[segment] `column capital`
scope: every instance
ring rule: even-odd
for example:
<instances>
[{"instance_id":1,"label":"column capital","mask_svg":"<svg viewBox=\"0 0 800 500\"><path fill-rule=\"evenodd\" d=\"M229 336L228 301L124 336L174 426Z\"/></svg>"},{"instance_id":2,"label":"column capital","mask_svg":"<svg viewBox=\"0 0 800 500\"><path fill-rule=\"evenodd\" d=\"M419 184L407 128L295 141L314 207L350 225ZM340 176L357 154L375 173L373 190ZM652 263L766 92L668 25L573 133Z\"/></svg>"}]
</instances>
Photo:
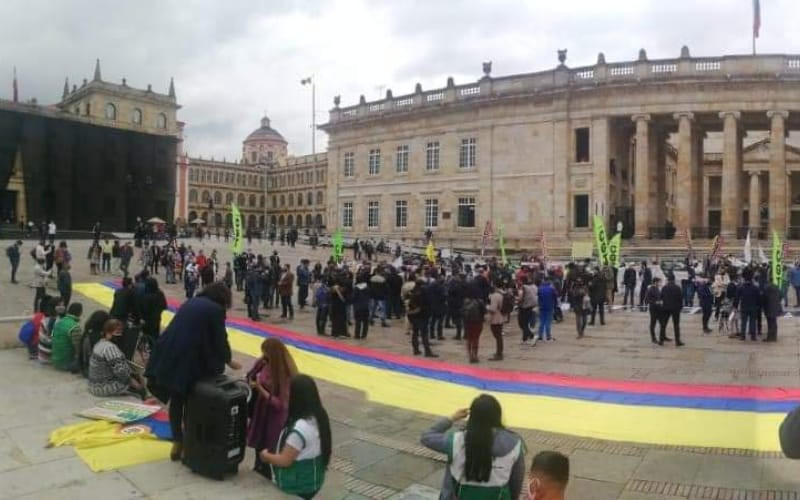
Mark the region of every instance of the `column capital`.
<instances>
[{"instance_id":1,"label":"column capital","mask_svg":"<svg viewBox=\"0 0 800 500\"><path fill-rule=\"evenodd\" d=\"M756 170L747 171L751 178L754 177L758 177L761 173L760 171Z\"/></svg>"},{"instance_id":2,"label":"column capital","mask_svg":"<svg viewBox=\"0 0 800 500\"><path fill-rule=\"evenodd\" d=\"M689 120L689 121L693 121L694 119L694 114L693 112L685 111L680 111L682 112L677 112L673 114L673 118L676 120L681 120L679 119L685 118Z\"/></svg>"},{"instance_id":3,"label":"column capital","mask_svg":"<svg viewBox=\"0 0 800 500\"><path fill-rule=\"evenodd\" d=\"M631 116L631 120L635 122L643 121L648 122L652 119L650 114L641 113L639 114L635 114Z\"/></svg>"},{"instance_id":4,"label":"column capital","mask_svg":"<svg viewBox=\"0 0 800 500\"><path fill-rule=\"evenodd\" d=\"M771 119L775 117L780 117L784 119L788 118L789 112L785 110L769 110L765 113L769 119Z\"/></svg>"},{"instance_id":5,"label":"column capital","mask_svg":"<svg viewBox=\"0 0 800 500\"><path fill-rule=\"evenodd\" d=\"M739 120L741 116L741 112L739 111L722 111L720 112L719 113L719 118L724 120L727 116L732 116L734 119Z\"/></svg>"}]
</instances>

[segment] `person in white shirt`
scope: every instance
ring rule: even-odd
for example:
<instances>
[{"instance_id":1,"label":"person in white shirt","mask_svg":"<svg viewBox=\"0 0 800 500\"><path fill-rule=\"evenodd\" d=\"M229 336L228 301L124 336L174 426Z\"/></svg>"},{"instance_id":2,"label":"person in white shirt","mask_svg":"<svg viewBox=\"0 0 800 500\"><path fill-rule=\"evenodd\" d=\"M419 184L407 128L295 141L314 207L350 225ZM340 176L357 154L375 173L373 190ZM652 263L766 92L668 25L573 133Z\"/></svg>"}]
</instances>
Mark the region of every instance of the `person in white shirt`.
<instances>
[{"instance_id":1,"label":"person in white shirt","mask_svg":"<svg viewBox=\"0 0 800 500\"><path fill-rule=\"evenodd\" d=\"M306 375L299 374L292 378L289 393L289 403L287 425L281 434L278 445L279 453L270 453L267 448L261 452L260 457L263 462L272 466L272 476L275 483L283 492L299 496L304 499L311 499L318 493L322 486L330 459L332 443L329 417L322 405L316 385L312 378Z\"/></svg>"},{"instance_id":2,"label":"person in white shirt","mask_svg":"<svg viewBox=\"0 0 800 500\"><path fill-rule=\"evenodd\" d=\"M52 268L49 272L45 270L45 262L44 258L38 259L34 268L34 278L33 285L36 291L33 306L33 311L38 311L40 306L40 301L46 296L46 288L48 279L52 277Z\"/></svg>"},{"instance_id":3,"label":"person in white shirt","mask_svg":"<svg viewBox=\"0 0 800 500\"><path fill-rule=\"evenodd\" d=\"M48 226L48 234L50 245L53 245L56 235L56 225L52 219Z\"/></svg>"}]
</instances>

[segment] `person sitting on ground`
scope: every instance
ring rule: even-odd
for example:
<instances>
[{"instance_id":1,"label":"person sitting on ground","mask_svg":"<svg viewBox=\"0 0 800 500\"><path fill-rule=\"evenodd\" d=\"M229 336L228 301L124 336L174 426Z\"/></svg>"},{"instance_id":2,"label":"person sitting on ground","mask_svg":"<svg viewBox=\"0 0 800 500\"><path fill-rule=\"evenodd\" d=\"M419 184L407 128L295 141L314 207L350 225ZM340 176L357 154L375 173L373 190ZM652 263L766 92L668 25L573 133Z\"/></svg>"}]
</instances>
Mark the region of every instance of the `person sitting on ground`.
<instances>
[{"instance_id":1,"label":"person sitting on ground","mask_svg":"<svg viewBox=\"0 0 800 500\"><path fill-rule=\"evenodd\" d=\"M278 444L279 453L271 453L266 449L260 452L260 457L263 462L272 466L273 476L276 484L283 492L296 495L304 499L311 499L320 491L325 478L325 473L330 461L332 445L331 429L328 415L321 402L317 387L313 379L306 375L299 374L292 378L289 390L289 403L287 424L280 436Z\"/></svg>"},{"instance_id":2,"label":"person sitting on ground","mask_svg":"<svg viewBox=\"0 0 800 500\"><path fill-rule=\"evenodd\" d=\"M79 367L79 358L78 356L82 334L80 320L83 310L82 304L77 302L69 305L66 315L55 323L52 334L52 347L51 362L55 368L64 371L77 372Z\"/></svg>"},{"instance_id":3,"label":"person sitting on ground","mask_svg":"<svg viewBox=\"0 0 800 500\"><path fill-rule=\"evenodd\" d=\"M432 450L447 454L448 460L439 499L446 500L457 498L480 498L513 499L519 498L525 473L524 444L519 436L503 427L500 403L492 396L484 394L474 399L469 409L458 410L449 418L441 419L422 435L421 443ZM449 431L454 423L468 417L465 430Z\"/></svg>"},{"instance_id":4,"label":"person sitting on ground","mask_svg":"<svg viewBox=\"0 0 800 500\"><path fill-rule=\"evenodd\" d=\"M41 302L43 303L40 307L46 316L41 322L38 337L37 347L38 351L38 359L40 363L47 364L51 364L52 346L52 334L55 323L64 309L60 299L55 297L45 296Z\"/></svg>"},{"instance_id":5,"label":"person sitting on ground","mask_svg":"<svg viewBox=\"0 0 800 500\"><path fill-rule=\"evenodd\" d=\"M89 392L95 397L106 397L124 395L132 392L144 399L146 393L142 381L132 374L131 369L125 356L117 344L121 338L123 330L123 325L118 319L108 319L103 327L103 336L94 346L89 364Z\"/></svg>"},{"instance_id":6,"label":"person sitting on ground","mask_svg":"<svg viewBox=\"0 0 800 500\"><path fill-rule=\"evenodd\" d=\"M111 318L108 312L102 309L96 311L89 316L84 325L83 333L78 354L80 370L84 377L88 377L89 363L94 345L103 337L103 328L106 321Z\"/></svg>"},{"instance_id":7,"label":"person sitting on ground","mask_svg":"<svg viewBox=\"0 0 800 500\"><path fill-rule=\"evenodd\" d=\"M528 498L540 500L563 500L565 497L565 492L569 478L569 458L562 454L554 451L542 451L533 458L529 475L531 479L528 485Z\"/></svg>"}]
</instances>

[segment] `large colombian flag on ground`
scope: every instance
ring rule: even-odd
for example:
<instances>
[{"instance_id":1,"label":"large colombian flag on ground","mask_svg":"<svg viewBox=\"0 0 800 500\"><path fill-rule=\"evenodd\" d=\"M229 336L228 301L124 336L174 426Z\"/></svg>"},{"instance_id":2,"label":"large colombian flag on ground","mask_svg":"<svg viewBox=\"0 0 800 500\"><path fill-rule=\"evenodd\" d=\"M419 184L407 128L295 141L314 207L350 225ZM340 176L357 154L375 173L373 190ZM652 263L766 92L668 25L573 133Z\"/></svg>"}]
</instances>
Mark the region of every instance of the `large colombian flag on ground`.
<instances>
[{"instance_id":1,"label":"large colombian flag on ground","mask_svg":"<svg viewBox=\"0 0 800 500\"><path fill-rule=\"evenodd\" d=\"M800 403L800 389L772 387L681 384L599 379L546 373L491 370L397 355L316 337L302 335L276 326L231 317L227 320L229 340L234 351L257 357L264 337L274 336L286 343L300 370L314 377L363 391L370 401L437 415L447 415L455 408L462 407L483 391L496 396L504 408L505 423L512 427L534 429L592 438L667 445L734 448L779 452L778 428L785 414ZM113 298L113 284L76 284L76 291L109 308ZM164 313L163 324L167 325L180 303L170 299L170 310Z\"/></svg>"}]
</instances>

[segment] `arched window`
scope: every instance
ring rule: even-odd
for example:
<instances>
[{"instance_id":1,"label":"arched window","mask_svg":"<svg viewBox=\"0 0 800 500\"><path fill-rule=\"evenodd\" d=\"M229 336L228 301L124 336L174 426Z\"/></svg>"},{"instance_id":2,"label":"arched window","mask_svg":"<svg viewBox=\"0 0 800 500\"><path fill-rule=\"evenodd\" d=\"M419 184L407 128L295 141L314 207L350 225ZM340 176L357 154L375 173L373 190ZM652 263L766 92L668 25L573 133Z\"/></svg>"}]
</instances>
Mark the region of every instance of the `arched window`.
<instances>
[{"instance_id":1,"label":"arched window","mask_svg":"<svg viewBox=\"0 0 800 500\"><path fill-rule=\"evenodd\" d=\"M305 226L307 227L311 227L312 225L312 218L311 214L306 214L305 219Z\"/></svg>"},{"instance_id":2,"label":"arched window","mask_svg":"<svg viewBox=\"0 0 800 500\"><path fill-rule=\"evenodd\" d=\"M256 226L256 219L255 215L252 214L248 216L247 225L248 228L252 228Z\"/></svg>"},{"instance_id":3,"label":"arched window","mask_svg":"<svg viewBox=\"0 0 800 500\"><path fill-rule=\"evenodd\" d=\"M265 208L265 197L266 196L262 195L260 197L260 202L259 204L260 208ZM263 225L263 220L261 225L262 227Z\"/></svg>"},{"instance_id":4,"label":"arched window","mask_svg":"<svg viewBox=\"0 0 800 500\"><path fill-rule=\"evenodd\" d=\"M285 197L284 195L280 195L280 207L284 207L285 205Z\"/></svg>"},{"instance_id":5,"label":"arched window","mask_svg":"<svg viewBox=\"0 0 800 500\"><path fill-rule=\"evenodd\" d=\"M142 123L142 111L138 108L134 108L131 115L131 120L134 124L141 125Z\"/></svg>"},{"instance_id":6,"label":"arched window","mask_svg":"<svg viewBox=\"0 0 800 500\"><path fill-rule=\"evenodd\" d=\"M289 194L288 197L288 206L291 207L294 205L294 196L291 194Z\"/></svg>"},{"instance_id":7,"label":"arched window","mask_svg":"<svg viewBox=\"0 0 800 500\"><path fill-rule=\"evenodd\" d=\"M307 192L306 199L306 204L309 206L313 205L313 196L311 192Z\"/></svg>"},{"instance_id":8,"label":"arched window","mask_svg":"<svg viewBox=\"0 0 800 500\"><path fill-rule=\"evenodd\" d=\"M240 193L237 196L237 204L239 207L243 207L245 202L245 198L244 194Z\"/></svg>"},{"instance_id":9,"label":"arched window","mask_svg":"<svg viewBox=\"0 0 800 500\"><path fill-rule=\"evenodd\" d=\"M201 197L201 201L204 203L208 203L209 199L210 201L210 196L211 196L209 191L203 191Z\"/></svg>"},{"instance_id":10,"label":"arched window","mask_svg":"<svg viewBox=\"0 0 800 500\"><path fill-rule=\"evenodd\" d=\"M233 193L229 192L227 194L226 192L225 201L226 205L230 205L233 201Z\"/></svg>"},{"instance_id":11,"label":"arched window","mask_svg":"<svg viewBox=\"0 0 800 500\"><path fill-rule=\"evenodd\" d=\"M317 214L316 216L316 220L315 225L319 228L324 227L322 215L321 214Z\"/></svg>"},{"instance_id":12,"label":"arched window","mask_svg":"<svg viewBox=\"0 0 800 500\"><path fill-rule=\"evenodd\" d=\"M278 220L278 224L280 227L284 227L285 225L284 215L280 215Z\"/></svg>"},{"instance_id":13,"label":"arched window","mask_svg":"<svg viewBox=\"0 0 800 500\"><path fill-rule=\"evenodd\" d=\"M277 197L273 195L272 198L272 208L277 208Z\"/></svg>"},{"instance_id":14,"label":"arched window","mask_svg":"<svg viewBox=\"0 0 800 500\"><path fill-rule=\"evenodd\" d=\"M302 206L303 204L303 198L302 193L298 193L297 196L297 206Z\"/></svg>"},{"instance_id":15,"label":"arched window","mask_svg":"<svg viewBox=\"0 0 800 500\"><path fill-rule=\"evenodd\" d=\"M294 226L294 222L293 215L289 214L287 218L287 224L289 227L293 227Z\"/></svg>"},{"instance_id":16,"label":"arched window","mask_svg":"<svg viewBox=\"0 0 800 500\"><path fill-rule=\"evenodd\" d=\"M318 191L317 194L317 205L322 205L324 201L323 191Z\"/></svg>"},{"instance_id":17,"label":"arched window","mask_svg":"<svg viewBox=\"0 0 800 500\"><path fill-rule=\"evenodd\" d=\"M300 214L298 214L295 221L297 228L303 227L302 226L302 215Z\"/></svg>"},{"instance_id":18,"label":"arched window","mask_svg":"<svg viewBox=\"0 0 800 500\"><path fill-rule=\"evenodd\" d=\"M106 119L112 120L116 120L116 109L115 105L111 103L107 103L105 109L105 115Z\"/></svg>"},{"instance_id":19,"label":"arched window","mask_svg":"<svg viewBox=\"0 0 800 500\"><path fill-rule=\"evenodd\" d=\"M189 192L189 202L192 203L196 203L198 197L197 192L195 189L191 189Z\"/></svg>"},{"instance_id":20,"label":"arched window","mask_svg":"<svg viewBox=\"0 0 800 500\"><path fill-rule=\"evenodd\" d=\"M232 214L228 213L225 217L225 226L228 227L232 227Z\"/></svg>"},{"instance_id":21,"label":"arched window","mask_svg":"<svg viewBox=\"0 0 800 500\"><path fill-rule=\"evenodd\" d=\"M264 221L265 223L264 215L260 215L259 218L259 228L264 228Z\"/></svg>"},{"instance_id":22,"label":"arched window","mask_svg":"<svg viewBox=\"0 0 800 500\"><path fill-rule=\"evenodd\" d=\"M271 226L276 226L277 222L277 219L275 215L272 215L270 218L270 222Z\"/></svg>"},{"instance_id":23,"label":"arched window","mask_svg":"<svg viewBox=\"0 0 800 500\"><path fill-rule=\"evenodd\" d=\"M217 190L214 194L214 202L215 206L220 206L222 203L222 194L218 191Z\"/></svg>"},{"instance_id":24,"label":"arched window","mask_svg":"<svg viewBox=\"0 0 800 500\"><path fill-rule=\"evenodd\" d=\"M216 212L214 215L214 226L217 227L221 227L222 225L223 216L220 212Z\"/></svg>"},{"instance_id":25,"label":"arched window","mask_svg":"<svg viewBox=\"0 0 800 500\"><path fill-rule=\"evenodd\" d=\"M156 123L156 127L160 129L166 129L167 127L167 118L165 114L161 113L160 112L157 116Z\"/></svg>"},{"instance_id":26,"label":"arched window","mask_svg":"<svg viewBox=\"0 0 800 500\"><path fill-rule=\"evenodd\" d=\"M193 220L197 219L197 213L194 211L190 211L188 217L189 222L193 221Z\"/></svg>"},{"instance_id":27,"label":"arched window","mask_svg":"<svg viewBox=\"0 0 800 500\"><path fill-rule=\"evenodd\" d=\"M203 212L200 217L204 222L202 223L207 224L208 224L208 214L207 212Z\"/></svg>"},{"instance_id":28,"label":"arched window","mask_svg":"<svg viewBox=\"0 0 800 500\"><path fill-rule=\"evenodd\" d=\"M256 207L256 199L255 195L251 194L249 197L249 206L252 207Z\"/></svg>"}]
</instances>

